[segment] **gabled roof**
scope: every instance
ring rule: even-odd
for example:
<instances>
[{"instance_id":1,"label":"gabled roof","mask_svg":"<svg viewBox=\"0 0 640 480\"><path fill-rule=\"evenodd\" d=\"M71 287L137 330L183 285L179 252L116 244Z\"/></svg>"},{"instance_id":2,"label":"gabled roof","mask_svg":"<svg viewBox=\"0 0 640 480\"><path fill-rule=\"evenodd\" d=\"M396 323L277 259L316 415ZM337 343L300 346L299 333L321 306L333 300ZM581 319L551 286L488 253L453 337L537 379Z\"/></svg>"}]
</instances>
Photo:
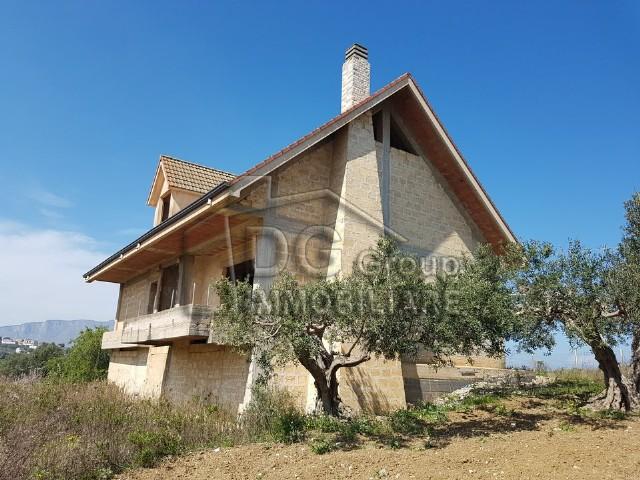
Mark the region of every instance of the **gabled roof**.
<instances>
[{"instance_id":1,"label":"gabled roof","mask_svg":"<svg viewBox=\"0 0 640 480\"><path fill-rule=\"evenodd\" d=\"M227 201L229 196L238 197L241 191L328 137L367 111L377 109L382 102L390 102L394 113L415 140L419 153L430 161L446 181L453 193L480 229L486 240L497 248L505 242L516 242L516 238L447 132L419 87L411 75L406 73L357 104L240 175L236 176L218 171L228 177L189 206L163 222L86 273L83 277L88 281L99 279L101 273L110 269L113 264L126 261L128 257L175 234L175 229L186 223L207 215L210 208ZM163 157L182 163L188 163L167 157ZM161 156L160 169L163 162Z\"/></svg>"},{"instance_id":2,"label":"gabled roof","mask_svg":"<svg viewBox=\"0 0 640 480\"><path fill-rule=\"evenodd\" d=\"M162 186L159 184L159 175L162 173L170 188L177 188L197 193L202 195L223 182L232 180L236 176L228 172L186 161L165 155L161 155L149 195L148 202L150 205L154 192Z\"/></svg>"},{"instance_id":3,"label":"gabled roof","mask_svg":"<svg viewBox=\"0 0 640 480\"><path fill-rule=\"evenodd\" d=\"M406 73L352 107L288 146L233 179L229 182L232 187L244 188L261 177L266 175L335 132L366 111L373 110L383 102L390 102L396 117L416 140L418 153L430 161L444 178L455 195L482 232L487 242L498 248L500 244L507 242L516 242L517 239L465 159L423 93L410 73Z\"/></svg>"}]
</instances>

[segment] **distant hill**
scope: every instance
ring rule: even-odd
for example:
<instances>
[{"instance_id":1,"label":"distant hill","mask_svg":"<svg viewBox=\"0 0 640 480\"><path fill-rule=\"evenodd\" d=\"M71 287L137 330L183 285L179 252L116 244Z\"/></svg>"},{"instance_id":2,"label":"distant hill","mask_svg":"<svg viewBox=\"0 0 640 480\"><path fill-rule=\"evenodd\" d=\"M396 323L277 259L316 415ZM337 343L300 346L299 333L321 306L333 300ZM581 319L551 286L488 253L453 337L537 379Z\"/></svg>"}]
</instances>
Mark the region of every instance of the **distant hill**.
<instances>
[{"instance_id":1,"label":"distant hill","mask_svg":"<svg viewBox=\"0 0 640 480\"><path fill-rule=\"evenodd\" d=\"M4 326L0 326L0 336L4 337L19 338L29 338L41 342L62 343L67 344L76 337L84 328L91 328L104 327L110 330L113 325L113 321L99 321L79 319L80 320L47 320L43 322L31 322L18 325Z\"/></svg>"}]
</instances>

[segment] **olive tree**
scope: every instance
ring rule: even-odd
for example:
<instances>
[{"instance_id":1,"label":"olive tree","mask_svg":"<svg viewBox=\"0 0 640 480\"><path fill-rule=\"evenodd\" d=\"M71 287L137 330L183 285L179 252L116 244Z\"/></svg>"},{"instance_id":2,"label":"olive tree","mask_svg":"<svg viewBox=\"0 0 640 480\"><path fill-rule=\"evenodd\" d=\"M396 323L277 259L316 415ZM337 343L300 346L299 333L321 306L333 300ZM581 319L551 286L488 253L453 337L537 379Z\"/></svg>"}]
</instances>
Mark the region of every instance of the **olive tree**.
<instances>
[{"instance_id":1,"label":"olive tree","mask_svg":"<svg viewBox=\"0 0 640 480\"><path fill-rule=\"evenodd\" d=\"M566 252L556 252L550 244L531 242L524 244L521 249L521 264L514 274L514 285L518 305L517 314L524 329L524 340L553 344L552 332L560 328L572 342L587 345L592 351L604 378L605 390L590 401L591 407L628 411L640 407L640 399L632 383L622 373L613 347L623 341L628 333L628 324L624 320L625 314L612 290L611 280L616 272L616 260L610 252L595 252L582 246L578 241L572 241Z\"/></svg>"},{"instance_id":2,"label":"olive tree","mask_svg":"<svg viewBox=\"0 0 640 480\"><path fill-rule=\"evenodd\" d=\"M640 395L640 193L635 193L625 204L625 213L626 221L622 240L619 246L616 267L612 274L613 295L623 315L623 320L628 327L631 338L632 355L631 360L633 384L636 392Z\"/></svg>"},{"instance_id":3,"label":"olive tree","mask_svg":"<svg viewBox=\"0 0 640 480\"><path fill-rule=\"evenodd\" d=\"M402 254L397 245L389 238L381 238L365 265L355 267L351 275L342 278L301 283L287 272L278 277L267 294L245 282L233 282L224 278L215 285L222 304L215 314L216 328L225 342L260 353L260 360L264 367L298 361L313 377L317 395L316 411L338 416L342 411L339 392L338 373L340 369L357 367L375 356L389 359L415 355L422 348L428 348L437 361L445 362L450 354L474 354L482 350L486 355L504 354L504 337L509 325L512 299L503 279L504 271L500 260L484 248L479 251L478 260L464 259L461 272L449 276L439 275L434 279L426 279L416 259Z\"/></svg>"}]
</instances>

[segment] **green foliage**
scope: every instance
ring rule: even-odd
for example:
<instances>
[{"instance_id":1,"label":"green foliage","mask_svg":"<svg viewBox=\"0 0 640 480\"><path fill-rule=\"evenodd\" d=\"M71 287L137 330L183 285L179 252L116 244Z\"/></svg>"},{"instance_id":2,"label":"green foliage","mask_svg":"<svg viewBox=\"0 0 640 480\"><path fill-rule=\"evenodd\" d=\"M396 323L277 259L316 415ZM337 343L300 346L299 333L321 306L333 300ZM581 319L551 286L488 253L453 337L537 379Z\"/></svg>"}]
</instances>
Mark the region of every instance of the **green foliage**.
<instances>
[{"instance_id":1,"label":"green foliage","mask_svg":"<svg viewBox=\"0 0 640 480\"><path fill-rule=\"evenodd\" d=\"M491 393L473 393L463 398L459 403L461 409L465 409L485 406L489 405L496 404L500 401L499 397L495 394Z\"/></svg>"},{"instance_id":2,"label":"green foliage","mask_svg":"<svg viewBox=\"0 0 640 480\"><path fill-rule=\"evenodd\" d=\"M309 445L312 452L316 454L321 455L328 453L332 451L336 448L336 444L330 437L326 436L318 436L320 437L312 439Z\"/></svg>"},{"instance_id":3,"label":"green foliage","mask_svg":"<svg viewBox=\"0 0 640 480\"><path fill-rule=\"evenodd\" d=\"M424 403L420 405L413 409L416 415L424 421L431 424L437 424L444 423L448 420L447 413L450 409L445 405L438 405L431 403Z\"/></svg>"},{"instance_id":4,"label":"green foliage","mask_svg":"<svg viewBox=\"0 0 640 480\"><path fill-rule=\"evenodd\" d=\"M356 366L374 356L393 358L416 355L422 347L428 349L436 360L443 362L452 354L473 355L481 349L488 355L504 354L504 339L512 329L512 295L505 281L510 270L504 262L485 247L481 248L474 259L463 259L463 270L449 276L439 275L435 281L429 281L424 275L417 260L402 253L394 241L382 237L366 263L354 266L353 274L343 278L316 281L302 284L286 272L277 278L267 295L246 283L222 279L215 285L222 304L215 315L216 327L226 343L258 351L263 365L296 361L303 365L314 378L325 414L339 414L336 373L339 369ZM336 344L350 345L346 351L327 347Z\"/></svg>"},{"instance_id":5,"label":"green foliage","mask_svg":"<svg viewBox=\"0 0 640 480\"><path fill-rule=\"evenodd\" d=\"M128 434L128 441L136 448L133 460L133 463L138 466L145 467L153 466L158 460L166 456L178 454L183 447L181 439L176 433L169 430L162 430L160 431L134 431Z\"/></svg>"},{"instance_id":6,"label":"green foliage","mask_svg":"<svg viewBox=\"0 0 640 480\"><path fill-rule=\"evenodd\" d=\"M294 403L292 396L288 392L258 386L254 390L252 400L241 418L246 429L258 438L283 443L295 443L304 439L307 420Z\"/></svg>"},{"instance_id":7,"label":"green foliage","mask_svg":"<svg viewBox=\"0 0 640 480\"><path fill-rule=\"evenodd\" d=\"M345 422L338 419L334 417L327 415L318 415L309 417L307 421L307 428L314 430L317 430L323 433L334 433L338 432L342 429Z\"/></svg>"},{"instance_id":8,"label":"green foliage","mask_svg":"<svg viewBox=\"0 0 640 480\"><path fill-rule=\"evenodd\" d=\"M528 338L524 338L525 342L533 339L545 345L553 345L552 333L557 328L561 328L571 341L579 344L611 346L618 344L626 333L624 323L604 315L616 307L611 296L608 280L615 265L610 252L597 253L584 247L578 241L572 241L566 252L556 252L550 245L533 242L526 243L522 250L523 267L515 274L515 284L519 297L519 305L521 316L524 322L529 324Z\"/></svg>"},{"instance_id":9,"label":"green foliage","mask_svg":"<svg viewBox=\"0 0 640 480\"><path fill-rule=\"evenodd\" d=\"M627 413L617 410L607 409L609 410L602 410L595 413L599 418L617 420L623 420L627 417Z\"/></svg>"},{"instance_id":10,"label":"green foliage","mask_svg":"<svg viewBox=\"0 0 640 480\"><path fill-rule=\"evenodd\" d=\"M50 360L48 364L48 369L51 375L60 378L73 382L89 382L106 378L109 362L109 354L107 350L102 350L101 345L102 336L106 329L102 328L91 329L87 328L80 333L64 356Z\"/></svg>"},{"instance_id":11,"label":"green foliage","mask_svg":"<svg viewBox=\"0 0 640 480\"><path fill-rule=\"evenodd\" d=\"M116 387L105 382L79 383L40 381L4 381L0 382L0 434L3 444L11 445L11 449L0 449L0 463L7 478L78 479L105 479L131 466L154 464L164 456L201 448L217 447L254 440L256 429L238 424L235 412L225 412L201 403L188 403L174 406L164 402L142 401L128 397Z\"/></svg>"},{"instance_id":12,"label":"green foliage","mask_svg":"<svg viewBox=\"0 0 640 480\"><path fill-rule=\"evenodd\" d=\"M424 425L418 415L409 410L397 410L390 415L388 420L392 430L397 433L409 435L414 435L422 433L424 429Z\"/></svg>"},{"instance_id":13,"label":"green foliage","mask_svg":"<svg viewBox=\"0 0 640 480\"><path fill-rule=\"evenodd\" d=\"M101 349L102 334L107 330L103 328L86 329L72 342L72 346L67 350L57 344L42 344L36 349L23 352L10 354L0 360L0 375L16 378L32 375L62 379L73 382L88 382L105 378L107 373L109 361L109 355L107 351Z\"/></svg>"},{"instance_id":14,"label":"green foliage","mask_svg":"<svg viewBox=\"0 0 640 480\"><path fill-rule=\"evenodd\" d=\"M0 360L0 375L16 378L32 375L41 376L47 376L49 371L52 360L62 357L64 350L61 346L54 344L42 344L36 350L10 354Z\"/></svg>"},{"instance_id":15,"label":"green foliage","mask_svg":"<svg viewBox=\"0 0 640 480\"><path fill-rule=\"evenodd\" d=\"M284 412L276 417L273 422L272 435L275 441L283 443L295 443L304 439L305 419L303 415L295 411L287 411L289 412Z\"/></svg>"},{"instance_id":16,"label":"green foliage","mask_svg":"<svg viewBox=\"0 0 640 480\"><path fill-rule=\"evenodd\" d=\"M567 379L560 379L550 384L538 386L530 387L527 391L534 396L541 398L552 399L557 399L565 401L578 400L583 403L592 396L602 391L602 383L588 379L572 378Z\"/></svg>"}]
</instances>

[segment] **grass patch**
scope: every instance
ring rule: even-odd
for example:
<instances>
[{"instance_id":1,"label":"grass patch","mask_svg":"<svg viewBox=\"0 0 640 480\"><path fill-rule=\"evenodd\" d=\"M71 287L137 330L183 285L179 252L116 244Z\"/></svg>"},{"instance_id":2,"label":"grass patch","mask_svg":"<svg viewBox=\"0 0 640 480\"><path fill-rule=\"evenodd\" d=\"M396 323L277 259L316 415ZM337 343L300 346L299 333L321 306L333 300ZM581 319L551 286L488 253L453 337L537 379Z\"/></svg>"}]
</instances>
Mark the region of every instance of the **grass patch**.
<instances>
[{"instance_id":1,"label":"grass patch","mask_svg":"<svg viewBox=\"0 0 640 480\"><path fill-rule=\"evenodd\" d=\"M166 402L136 400L124 394L116 387L105 382L77 384L32 379L28 381L0 380L0 466L4 478L31 478L41 480L77 479L82 480L105 480L127 468L152 466L165 457L199 449L233 445L265 439L286 443L304 439L306 418L296 410L289 396L273 392L257 395L246 416L238 423L235 412L227 412L218 406L194 400L175 406Z\"/></svg>"},{"instance_id":2,"label":"grass patch","mask_svg":"<svg viewBox=\"0 0 640 480\"><path fill-rule=\"evenodd\" d=\"M330 452L334 450L336 446L335 441L331 438L327 436L320 436L320 437L312 439L309 445L312 452L319 455L325 454Z\"/></svg>"},{"instance_id":3,"label":"grass patch","mask_svg":"<svg viewBox=\"0 0 640 480\"><path fill-rule=\"evenodd\" d=\"M346 420L322 415L310 416L301 414L290 395L279 391L261 390L255 392L253 401L239 422L234 412L227 412L220 406L196 400L175 406L166 402L135 400L105 382L75 384L38 380L14 381L0 380L0 467L7 478L106 480L127 468L153 466L162 458L204 448L226 447L251 442L278 442L287 444L306 441L313 452L323 454L339 449L357 448L363 441L373 441L388 448L402 448L411 440L423 441L425 448L437 447L452 412L468 412L480 409L504 418L517 415L502 402L511 395L519 395L558 400L574 422L580 418L616 420L625 419L625 414L615 411L591 412L581 407L583 401L602 388L594 379L577 376L573 378L564 377L551 384L518 390L476 391L462 399L451 398L441 404L425 403L412 408L398 410L386 416L359 415ZM564 421L558 428L562 431L571 431L574 427L570 421Z\"/></svg>"}]
</instances>

